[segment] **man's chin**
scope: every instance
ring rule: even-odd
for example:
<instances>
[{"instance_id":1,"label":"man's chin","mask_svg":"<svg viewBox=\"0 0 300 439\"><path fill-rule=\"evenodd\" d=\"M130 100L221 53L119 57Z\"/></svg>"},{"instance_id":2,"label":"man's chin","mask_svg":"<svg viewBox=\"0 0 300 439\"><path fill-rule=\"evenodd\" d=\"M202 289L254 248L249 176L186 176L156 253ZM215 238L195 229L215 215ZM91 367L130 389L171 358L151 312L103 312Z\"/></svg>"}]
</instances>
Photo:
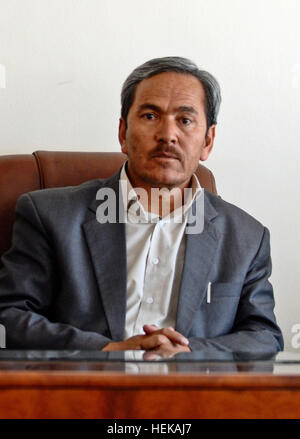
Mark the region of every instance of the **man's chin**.
<instances>
[{"instance_id":1,"label":"man's chin","mask_svg":"<svg viewBox=\"0 0 300 439\"><path fill-rule=\"evenodd\" d=\"M158 188L167 187L169 188L181 186L184 182L184 179L180 178L180 176L173 173L157 173L153 172L146 175L145 176L144 181L148 183L152 187Z\"/></svg>"}]
</instances>

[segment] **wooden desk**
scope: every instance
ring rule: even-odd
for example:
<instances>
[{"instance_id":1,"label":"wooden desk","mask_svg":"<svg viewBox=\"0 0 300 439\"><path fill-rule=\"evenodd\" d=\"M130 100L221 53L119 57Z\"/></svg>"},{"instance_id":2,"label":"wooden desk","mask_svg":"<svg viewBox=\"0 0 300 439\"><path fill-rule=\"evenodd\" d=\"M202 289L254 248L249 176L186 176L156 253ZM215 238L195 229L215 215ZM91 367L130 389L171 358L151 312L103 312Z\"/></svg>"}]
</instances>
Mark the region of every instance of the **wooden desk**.
<instances>
[{"instance_id":1,"label":"wooden desk","mask_svg":"<svg viewBox=\"0 0 300 439\"><path fill-rule=\"evenodd\" d=\"M192 363L146 363L125 364L120 362L74 361L0 361L0 419L16 418L73 419L98 418L135 419L146 418L161 419L165 418L182 419L218 419L254 418L283 419L300 418L300 364L272 364L263 362L253 363L210 362Z\"/></svg>"}]
</instances>

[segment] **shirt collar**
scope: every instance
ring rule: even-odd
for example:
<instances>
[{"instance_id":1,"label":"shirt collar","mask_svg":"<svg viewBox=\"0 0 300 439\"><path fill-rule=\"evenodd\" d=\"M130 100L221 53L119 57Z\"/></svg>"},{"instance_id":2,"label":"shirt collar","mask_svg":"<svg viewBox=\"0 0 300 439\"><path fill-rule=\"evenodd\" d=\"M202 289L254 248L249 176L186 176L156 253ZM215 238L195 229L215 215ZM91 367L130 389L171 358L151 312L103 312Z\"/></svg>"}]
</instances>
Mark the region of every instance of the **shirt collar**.
<instances>
[{"instance_id":1,"label":"shirt collar","mask_svg":"<svg viewBox=\"0 0 300 439\"><path fill-rule=\"evenodd\" d=\"M127 174L127 166L128 160L123 164L120 175L122 197L124 205L124 208L128 215L133 216L138 216L142 221L140 222L156 222L161 219L158 214L148 212L140 202L138 196L136 192L132 186ZM197 174L193 173L191 179L191 183L189 188L184 189L184 201L183 209L180 207L176 209L169 215L163 218L162 219L164 221L170 221L171 218L177 218L183 214L186 218L188 212L196 198L202 193L203 189L200 184ZM132 209L130 208L137 203L139 208Z\"/></svg>"},{"instance_id":2,"label":"shirt collar","mask_svg":"<svg viewBox=\"0 0 300 439\"><path fill-rule=\"evenodd\" d=\"M146 211L143 205L139 202L138 196L131 183L128 177L126 170L128 161L126 161L122 167L120 175L121 186L122 190L122 197L125 210L128 216L134 222L152 222L156 222L159 220L159 216ZM136 221L137 217L140 221Z\"/></svg>"}]
</instances>

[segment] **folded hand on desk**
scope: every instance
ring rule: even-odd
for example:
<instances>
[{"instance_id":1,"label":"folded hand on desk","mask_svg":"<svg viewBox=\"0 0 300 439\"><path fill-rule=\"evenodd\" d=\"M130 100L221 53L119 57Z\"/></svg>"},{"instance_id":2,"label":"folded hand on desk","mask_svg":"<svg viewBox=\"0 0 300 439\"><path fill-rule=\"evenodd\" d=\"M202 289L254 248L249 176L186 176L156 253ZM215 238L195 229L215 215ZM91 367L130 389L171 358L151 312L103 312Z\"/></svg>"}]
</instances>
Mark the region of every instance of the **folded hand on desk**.
<instances>
[{"instance_id":1,"label":"folded hand on desk","mask_svg":"<svg viewBox=\"0 0 300 439\"><path fill-rule=\"evenodd\" d=\"M146 334L136 335L131 337L126 340L119 342L111 342L101 350L106 351L140 350L149 351L149 354L159 355L165 357L170 357L180 352L190 351L188 346L189 342L184 336L170 327L160 329L154 325L144 325L143 329Z\"/></svg>"}]
</instances>

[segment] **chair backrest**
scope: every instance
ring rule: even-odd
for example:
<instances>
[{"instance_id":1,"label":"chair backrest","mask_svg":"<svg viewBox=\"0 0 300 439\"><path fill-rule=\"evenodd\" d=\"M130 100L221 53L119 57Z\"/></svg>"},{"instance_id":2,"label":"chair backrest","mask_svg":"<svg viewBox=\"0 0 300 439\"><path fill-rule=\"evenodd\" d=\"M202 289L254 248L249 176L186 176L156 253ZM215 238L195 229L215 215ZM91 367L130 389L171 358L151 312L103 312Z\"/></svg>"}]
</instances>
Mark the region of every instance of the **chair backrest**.
<instances>
[{"instance_id":1,"label":"chair backrest","mask_svg":"<svg viewBox=\"0 0 300 439\"><path fill-rule=\"evenodd\" d=\"M100 178L106 178L116 173L126 159L126 156L120 153L110 152L76 152L54 151L36 151L32 155L28 154L20 155L8 155L0 157L0 257L10 247L15 207L18 197L22 194L27 192L46 188L78 185L85 181ZM216 193L216 187L214 177L211 171L200 164L196 172L200 182L201 186L213 193Z\"/></svg>"}]
</instances>

